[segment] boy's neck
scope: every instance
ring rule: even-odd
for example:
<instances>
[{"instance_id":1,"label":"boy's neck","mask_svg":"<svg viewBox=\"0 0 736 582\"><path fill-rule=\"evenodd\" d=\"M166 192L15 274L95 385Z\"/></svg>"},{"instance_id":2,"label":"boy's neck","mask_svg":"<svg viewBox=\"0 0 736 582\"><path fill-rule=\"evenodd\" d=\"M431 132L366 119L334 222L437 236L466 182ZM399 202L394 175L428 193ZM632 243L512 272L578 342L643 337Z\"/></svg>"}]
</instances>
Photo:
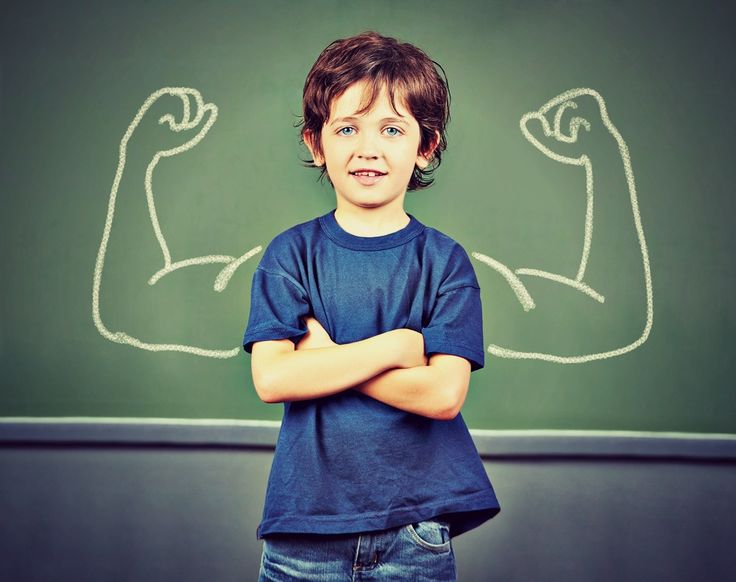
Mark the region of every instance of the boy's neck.
<instances>
[{"instance_id":1,"label":"boy's neck","mask_svg":"<svg viewBox=\"0 0 736 582\"><path fill-rule=\"evenodd\" d=\"M348 208L338 205L334 213L335 219L340 227L348 233L356 236L371 237L386 235L400 230L409 224L410 218L401 206L394 208L389 207L371 208Z\"/></svg>"}]
</instances>

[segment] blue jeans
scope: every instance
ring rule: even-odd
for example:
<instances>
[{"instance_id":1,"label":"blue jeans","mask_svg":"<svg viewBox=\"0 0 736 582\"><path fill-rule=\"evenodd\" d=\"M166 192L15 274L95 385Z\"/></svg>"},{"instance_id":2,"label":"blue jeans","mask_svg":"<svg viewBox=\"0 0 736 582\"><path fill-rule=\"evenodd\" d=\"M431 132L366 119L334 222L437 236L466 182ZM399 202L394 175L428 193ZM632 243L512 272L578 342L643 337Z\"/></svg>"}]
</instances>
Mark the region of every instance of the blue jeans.
<instances>
[{"instance_id":1,"label":"blue jeans","mask_svg":"<svg viewBox=\"0 0 736 582\"><path fill-rule=\"evenodd\" d=\"M451 542L448 523L433 519L385 530L358 534L298 534L282 535L264 538L259 578L259 582L338 582L377 581L450 582L456 581L455 557Z\"/></svg>"}]
</instances>

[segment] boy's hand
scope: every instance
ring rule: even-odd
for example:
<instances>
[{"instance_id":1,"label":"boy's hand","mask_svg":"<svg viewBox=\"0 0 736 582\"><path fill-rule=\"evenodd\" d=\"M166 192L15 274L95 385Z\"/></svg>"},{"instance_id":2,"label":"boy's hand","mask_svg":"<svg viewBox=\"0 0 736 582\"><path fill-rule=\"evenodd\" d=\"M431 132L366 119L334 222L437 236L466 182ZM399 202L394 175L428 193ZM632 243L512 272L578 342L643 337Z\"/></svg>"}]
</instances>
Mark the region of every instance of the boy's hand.
<instances>
[{"instance_id":1,"label":"boy's hand","mask_svg":"<svg viewBox=\"0 0 736 582\"><path fill-rule=\"evenodd\" d=\"M407 328L401 328L392 331L391 334L396 334L399 339L399 351L402 355L402 362L399 367L405 368L428 365L428 358L424 351L424 337L420 332Z\"/></svg>"},{"instance_id":2,"label":"boy's hand","mask_svg":"<svg viewBox=\"0 0 736 582\"><path fill-rule=\"evenodd\" d=\"M388 332L394 342L393 347L399 359L399 364L393 370L411 368L429 365L429 359L424 350L424 338L423 334L409 328L398 328ZM378 385L381 385L381 378L392 372L392 370L387 370L383 373L376 376L353 387L353 389L375 397L371 392L375 387L375 383L378 378Z\"/></svg>"},{"instance_id":3,"label":"boy's hand","mask_svg":"<svg viewBox=\"0 0 736 582\"><path fill-rule=\"evenodd\" d=\"M388 332L394 339L393 347L402 359L398 367L405 368L428 365L429 360L424 351L424 339L422 333L406 328L401 328ZM295 349L299 350L330 347L340 345L333 341L325 329L316 318L310 316L303 319L308 331L296 345Z\"/></svg>"},{"instance_id":4,"label":"boy's hand","mask_svg":"<svg viewBox=\"0 0 736 582\"><path fill-rule=\"evenodd\" d=\"M316 318L309 316L310 317L304 318L308 331L297 344L295 349L298 350L328 347L339 345L334 342L326 331Z\"/></svg>"}]
</instances>

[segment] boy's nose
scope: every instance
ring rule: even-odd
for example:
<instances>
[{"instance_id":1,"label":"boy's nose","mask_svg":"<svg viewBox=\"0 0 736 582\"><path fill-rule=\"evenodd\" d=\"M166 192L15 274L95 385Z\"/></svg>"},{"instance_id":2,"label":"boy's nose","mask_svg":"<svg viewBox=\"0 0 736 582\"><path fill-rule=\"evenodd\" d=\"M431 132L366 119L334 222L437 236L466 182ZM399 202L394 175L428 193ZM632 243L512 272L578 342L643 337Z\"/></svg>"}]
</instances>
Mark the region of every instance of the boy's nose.
<instances>
[{"instance_id":1,"label":"boy's nose","mask_svg":"<svg viewBox=\"0 0 736 582\"><path fill-rule=\"evenodd\" d=\"M378 157L379 152L375 137L363 134L362 139L360 139L357 145L356 154L361 158L374 158Z\"/></svg>"}]
</instances>

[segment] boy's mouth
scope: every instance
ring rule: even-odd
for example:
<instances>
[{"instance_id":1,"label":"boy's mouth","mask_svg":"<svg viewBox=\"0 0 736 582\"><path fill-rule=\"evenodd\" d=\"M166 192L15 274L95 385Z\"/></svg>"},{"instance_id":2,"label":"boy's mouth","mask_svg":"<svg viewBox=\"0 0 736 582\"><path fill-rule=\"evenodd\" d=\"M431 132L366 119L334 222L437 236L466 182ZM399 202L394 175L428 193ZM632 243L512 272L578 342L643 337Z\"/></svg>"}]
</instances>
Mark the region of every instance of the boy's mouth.
<instances>
[{"instance_id":1,"label":"boy's mouth","mask_svg":"<svg viewBox=\"0 0 736 582\"><path fill-rule=\"evenodd\" d=\"M379 181L386 173L375 170L365 169L360 169L349 173L360 183L367 186L374 184Z\"/></svg>"}]
</instances>

